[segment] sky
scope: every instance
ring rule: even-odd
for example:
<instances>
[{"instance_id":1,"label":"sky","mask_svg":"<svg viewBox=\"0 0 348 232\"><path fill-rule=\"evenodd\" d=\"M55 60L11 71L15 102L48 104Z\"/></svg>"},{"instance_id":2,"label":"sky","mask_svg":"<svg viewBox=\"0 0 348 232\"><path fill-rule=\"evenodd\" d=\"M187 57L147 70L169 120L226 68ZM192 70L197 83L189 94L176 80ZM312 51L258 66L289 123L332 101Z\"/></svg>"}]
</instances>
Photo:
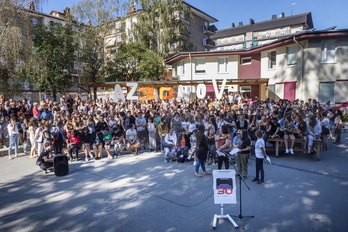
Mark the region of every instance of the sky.
<instances>
[{"instance_id":1,"label":"sky","mask_svg":"<svg viewBox=\"0 0 348 232\"><path fill-rule=\"evenodd\" d=\"M239 22L243 22L244 25L248 24L251 17L255 22L270 20L273 14L279 16L283 11L286 17L287 16L309 12L312 12L312 16L314 27L318 30L326 29L333 26L337 26L337 29L348 29L347 11L348 7L348 0L186 0L186 2L218 20L218 22L213 24L219 29L223 29L230 28L232 24L238 25ZM53 10L59 11L63 11L65 7L72 7L73 4L79 2L79 0L45 0L42 8L44 13L49 13Z\"/></svg>"}]
</instances>

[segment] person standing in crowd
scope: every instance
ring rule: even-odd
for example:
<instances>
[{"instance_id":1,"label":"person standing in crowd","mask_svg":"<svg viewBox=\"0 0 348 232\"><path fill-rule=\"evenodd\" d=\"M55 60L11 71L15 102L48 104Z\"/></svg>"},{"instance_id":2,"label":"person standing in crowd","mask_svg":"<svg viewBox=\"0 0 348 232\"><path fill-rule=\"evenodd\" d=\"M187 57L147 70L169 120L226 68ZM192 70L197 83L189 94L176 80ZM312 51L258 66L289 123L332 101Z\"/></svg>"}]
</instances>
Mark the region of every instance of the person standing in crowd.
<instances>
[{"instance_id":1,"label":"person standing in crowd","mask_svg":"<svg viewBox=\"0 0 348 232\"><path fill-rule=\"evenodd\" d=\"M207 160L211 159L211 163L207 163L210 164L215 165L215 162L217 158L216 152L215 137L215 131L214 127L210 127L210 129L207 134L207 142L208 146L209 156Z\"/></svg>"},{"instance_id":2,"label":"person standing in crowd","mask_svg":"<svg viewBox=\"0 0 348 232\"><path fill-rule=\"evenodd\" d=\"M39 119L41 118L41 113L39 109L38 103L36 102L34 102L33 105L32 113L33 113L34 118Z\"/></svg>"},{"instance_id":3,"label":"person standing in crowd","mask_svg":"<svg viewBox=\"0 0 348 232\"><path fill-rule=\"evenodd\" d=\"M14 147L15 152L15 156L16 158L20 156L18 155L19 137L19 129L20 125L18 121L17 123L17 118L18 117L14 116L10 118L10 122L7 127L8 132L9 136L9 146L8 151L9 159L11 160L13 159L11 155L12 154L12 150Z\"/></svg>"},{"instance_id":4,"label":"person standing in crowd","mask_svg":"<svg viewBox=\"0 0 348 232\"><path fill-rule=\"evenodd\" d=\"M246 129L243 129L242 131L241 138L242 142L239 148L240 149L238 153L236 158L238 170L238 175L244 176L242 177L245 179L246 179L248 174L248 160L250 152L251 141L249 137L248 138L248 133Z\"/></svg>"},{"instance_id":5,"label":"person standing in crowd","mask_svg":"<svg viewBox=\"0 0 348 232\"><path fill-rule=\"evenodd\" d=\"M248 129L248 122L245 118L245 116L242 112L240 115L239 113L238 120L236 122L236 126L238 130L241 129L241 130L244 129Z\"/></svg>"},{"instance_id":6,"label":"person standing in crowd","mask_svg":"<svg viewBox=\"0 0 348 232\"><path fill-rule=\"evenodd\" d=\"M334 125L335 115L333 111L334 110L330 108L327 112L327 116L329 120L329 131L330 129L329 137L330 139L334 139L333 132L332 134L334 127Z\"/></svg>"},{"instance_id":7,"label":"person standing in crowd","mask_svg":"<svg viewBox=\"0 0 348 232\"><path fill-rule=\"evenodd\" d=\"M258 130L255 133L257 140L255 144L255 148L256 164L256 175L254 179L251 181L257 181L258 184L260 184L264 183L264 176L263 159L267 157L265 149L265 142L263 138L263 134L262 131ZM258 178L261 177L260 179Z\"/></svg>"},{"instance_id":8,"label":"person standing in crowd","mask_svg":"<svg viewBox=\"0 0 348 232\"><path fill-rule=\"evenodd\" d=\"M149 144L148 143L149 151L156 151L157 149L156 136L157 132L156 131L156 126L154 122L152 117L149 117L148 120L147 126L148 136L149 140L148 138Z\"/></svg>"},{"instance_id":9,"label":"person standing in crowd","mask_svg":"<svg viewBox=\"0 0 348 232\"><path fill-rule=\"evenodd\" d=\"M4 108L2 104L0 104L0 132L1 146L2 147L6 148L5 139L8 135L7 131L8 119L8 114L6 110Z\"/></svg>"},{"instance_id":10,"label":"person standing in crowd","mask_svg":"<svg viewBox=\"0 0 348 232\"><path fill-rule=\"evenodd\" d=\"M136 118L135 123L137 134L137 138L138 138L141 145L143 145L143 148L146 149L147 149L146 145L148 140L147 129L146 131L147 122L145 118L143 117L143 113L141 112L138 113L138 118Z\"/></svg>"},{"instance_id":11,"label":"person standing in crowd","mask_svg":"<svg viewBox=\"0 0 348 232\"><path fill-rule=\"evenodd\" d=\"M29 126L28 130L29 138L31 146L30 156L28 157L32 158L37 157L36 154L37 146L37 142L35 138L35 132L37 128L37 120L35 118L31 118L31 120L29 122Z\"/></svg>"},{"instance_id":12,"label":"person standing in crowd","mask_svg":"<svg viewBox=\"0 0 348 232\"><path fill-rule=\"evenodd\" d=\"M224 124L228 126L229 132L229 133L233 139L234 133L236 130L236 125L234 120L232 116L232 112L227 112L227 117L223 119Z\"/></svg>"},{"instance_id":13,"label":"person standing in crowd","mask_svg":"<svg viewBox=\"0 0 348 232\"><path fill-rule=\"evenodd\" d=\"M20 126L22 128L23 144L23 151L24 155L25 155L29 154L27 153L28 143L28 119L24 117L22 122Z\"/></svg>"},{"instance_id":14,"label":"person standing in crowd","mask_svg":"<svg viewBox=\"0 0 348 232\"><path fill-rule=\"evenodd\" d=\"M307 129L308 147L308 154L310 154L312 149L313 144L315 139L319 139L321 135L321 128L320 124L313 113L310 113L307 123Z\"/></svg>"},{"instance_id":15,"label":"person standing in crowd","mask_svg":"<svg viewBox=\"0 0 348 232\"><path fill-rule=\"evenodd\" d=\"M182 130L183 126L182 128L182 121L180 117L180 114L177 112L175 112L174 115L174 117L171 121L171 127L169 128L172 128L175 134L178 136Z\"/></svg>"},{"instance_id":16,"label":"person standing in crowd","mask_svg":"<svg viewBox=\"0 0 348 232\"><path fill-rule=\"evenodd\" d=\"M222 167L223 162L225 166L225 169L229 169L229 160L228 158L224 152L228 152L230 149L232 139L229 133L227 125L222 125L221 129L221 133L215 137L216 146L217 150L218 160L218 169L219 171Z\"/></svg>"},{"instance_id":17,"label":"person standing in crowd","mask_svg":"<svg viewBox=\"0 0 348 232\"><path fill-rule=\"evenodd\" d=\"M211 175L211 173L207 172L206 169L205 164L207 157L208 149L208 145L206 137L204 133L204 126L203 124L199 124L197 128L196 137L196 159L195 172L195 176L197 176L201 177L202 175L200 174L199 173L199 167L201 167L204 175Z\"/></svg>"},{"instance_id":18,"label":"person standing in crowd","mask_svg":"<svg viewBox=\"0 0 348 232\"><path fill-rule=\"evenodd\" d=\"M164 117L162 117L159 125L158 126L157 131L160 137L160 150L163 151L164 151L164 138L167 133L169 133L169 127Z\"/></svg>"},{"instance_id":19,"label":"person standing in crowd","mask_svg":"<svg viewBox=\"0 0 348 232\"><path fill-rule=\"evenodd\" d=\"M43 127L43 126L42 122L38 122L38 123L35 133L35 137L37 145L37 156L41 156L40 155L44 148L43 146L44 138L42 133Z\"/></svg>"},{"instance_id":20,"label":"person standing in crowd","mask_svg":"<svg viewBox=\"0 0 348 232\"><path fill-rule=\"evenodd\" d=\"M335 113L334 126L334 132L335 140L334 144L339 145L341 144L341 140L342 126L342 116L343 118L342 111L338 109L337 109Z\"/></svg>"},{"instance_id":21,"label":"person standing in crowd","mask_svg":"<svg viewBox=\"0 0 348 232\"><path fill-rule=\"evenodd\" d=\"M330 132L329 125L330 123L328 118L327 117L327 112L325 111L323 112L322 113L322 117L320 122L322 130L321 136L322 144L322 149L324 150L328 150L328 136Z\"/></svg>"},{"instance_id":22,"label":"person standing in crowd","mask_svg":"<svg viewBox=\"0 0 348 232\"><path fill-rule=\"evenodd\" d=\"M66 139L66 134L63 126L63 122L62 121L58 121L57 124L57 126L52 128L51 133L52 133L53 141L54 148L55 154L62 154L63 146L64 142Z\"/></svg>"}]
</instances>

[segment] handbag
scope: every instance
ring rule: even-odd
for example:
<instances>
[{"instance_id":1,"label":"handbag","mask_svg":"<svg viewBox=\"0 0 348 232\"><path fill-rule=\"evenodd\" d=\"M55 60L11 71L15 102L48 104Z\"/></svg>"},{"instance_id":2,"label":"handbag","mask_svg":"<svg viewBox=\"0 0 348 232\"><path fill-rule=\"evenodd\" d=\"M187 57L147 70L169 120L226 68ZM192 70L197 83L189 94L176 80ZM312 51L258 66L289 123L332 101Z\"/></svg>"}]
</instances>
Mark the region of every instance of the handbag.
<instances>
[{"instance_id":1,"label":"handbag","mask_svg":"<svg viewBox=\"0 0 348 232\"><path fill-rule=\"evenodd\" d=\"M164 142L163 147L167 147L171 149L174 147L174 144L171 144L165 143Z\"/></svg>"},{"instance_id":2,"label":"handbag","mask_svg":"<svg viewBox=\"0 0 348 232\"><path fill-rule=\"evenodd\" d=\"M324 135L328 135L330 133L328 128L323 125L322 126L322 134Z\"/></svg>"}]
</instances>

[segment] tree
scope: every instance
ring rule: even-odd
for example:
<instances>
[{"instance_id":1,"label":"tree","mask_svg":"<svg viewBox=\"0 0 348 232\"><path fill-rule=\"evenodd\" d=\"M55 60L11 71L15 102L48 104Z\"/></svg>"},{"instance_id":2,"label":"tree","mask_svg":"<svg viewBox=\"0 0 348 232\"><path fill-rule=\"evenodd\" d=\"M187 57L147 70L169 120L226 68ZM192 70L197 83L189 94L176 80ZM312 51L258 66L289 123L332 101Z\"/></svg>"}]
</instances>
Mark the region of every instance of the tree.
<instances>
[{"instance_id":1,"label":"tree","mask_svg":"<svg viewBox=\"0 0 348 232\"><path fill-rule=\"evenodd\" d=\"M27 1L21 0L0 0L0 78L0 93L11 95L17 94L22 90L22 86L27 68L32 66L35 61L31 52L32 44L30 31L32 26L29 14L26 13L23 7ZM35 3L39 3L41 1L36 0Z\"/></svg>"},{"instance_id":2,"label":"tree","mask_svg":"<svg viewBox=\"0 0 348 232\"><path fill-rule=\"evenodd\" d=\"M73 6L74 18L82 24L78 26L79 31L76 38L76 42L78 45L78 61L81 71L81 77L84 82L91 82L104 81L105 51L105 37L108 32L108 25L113 22L120 9L120 0L82 0ZM94 98L96 98L96 89L94 89Z\"/></svg>"},{"instance_id":3,"label":"tree","mask_svg":"<svg viewBox=\"0 0 348 232\"><path fill-rule=\"evenodd\" d=\"M69 27L64 27L59 24L50 24L49 26L39 25L34 27L32 33L33 33L32 38L34 46L33 49L37 62L35 66L31 68L30 72L28 72L28 77L30 77L36 87L41 91L48 93L52 93L54 100L58 91L61 91L72 86L71 73L73 69L75 58L75 49L73 37L73 33Z\"/></svg>"},{"instance_id":4,"label":"tree","mask_svg":"<svg viewBox=\"0 0 348 232\"><path fill-rule=\"evenodd\" d=\"M109 62L108 67L108 74L107 81L130 81L132 82L150 80L159 80L159 77L165 73L165 68L163 64L163 59L157 54L155 52L148 49L143 45L138 43L131 43L129 44L123 44L119 47L117 51L115 60Z\"/></svg>"},{"instance_id":5,"label":"tree","mask_svg":"<svg viewBox=\"0 0 348 232\"><path fill-rule=\"evenodd\" d=\"M188 42L181 44L178 43L181 35L189 39L190 36L187 23L191 18L191 12L188 6L181 0L139 0L141 6L144 11L137 16L137 22L134 26L134 36L137 42L144 45L158 54L165 58L176 53L192 49L193 45ZM184 15L185 20L182 19Z\"/></svg>"}]
</instances>

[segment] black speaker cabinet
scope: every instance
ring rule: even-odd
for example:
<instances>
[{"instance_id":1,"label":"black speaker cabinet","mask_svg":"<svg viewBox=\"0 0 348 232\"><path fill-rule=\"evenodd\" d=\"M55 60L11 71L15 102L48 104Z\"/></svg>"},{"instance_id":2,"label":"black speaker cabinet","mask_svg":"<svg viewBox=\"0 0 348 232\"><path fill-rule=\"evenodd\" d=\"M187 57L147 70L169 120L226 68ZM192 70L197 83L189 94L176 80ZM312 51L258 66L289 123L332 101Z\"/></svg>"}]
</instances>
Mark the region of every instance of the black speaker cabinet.
<instances>
[{"instance_id":1,"label":"black speaker cabinet","mask_svg":"<svg viewBox=\"0 0 348 232\"><path fill-rule=\"evenodd\" d=\"M55 175L58 176L64 176L68 174L69 170L69 168L68 159L66 155L56 155L54 159L54 167Z\"/></svg>"}]
</instances>

